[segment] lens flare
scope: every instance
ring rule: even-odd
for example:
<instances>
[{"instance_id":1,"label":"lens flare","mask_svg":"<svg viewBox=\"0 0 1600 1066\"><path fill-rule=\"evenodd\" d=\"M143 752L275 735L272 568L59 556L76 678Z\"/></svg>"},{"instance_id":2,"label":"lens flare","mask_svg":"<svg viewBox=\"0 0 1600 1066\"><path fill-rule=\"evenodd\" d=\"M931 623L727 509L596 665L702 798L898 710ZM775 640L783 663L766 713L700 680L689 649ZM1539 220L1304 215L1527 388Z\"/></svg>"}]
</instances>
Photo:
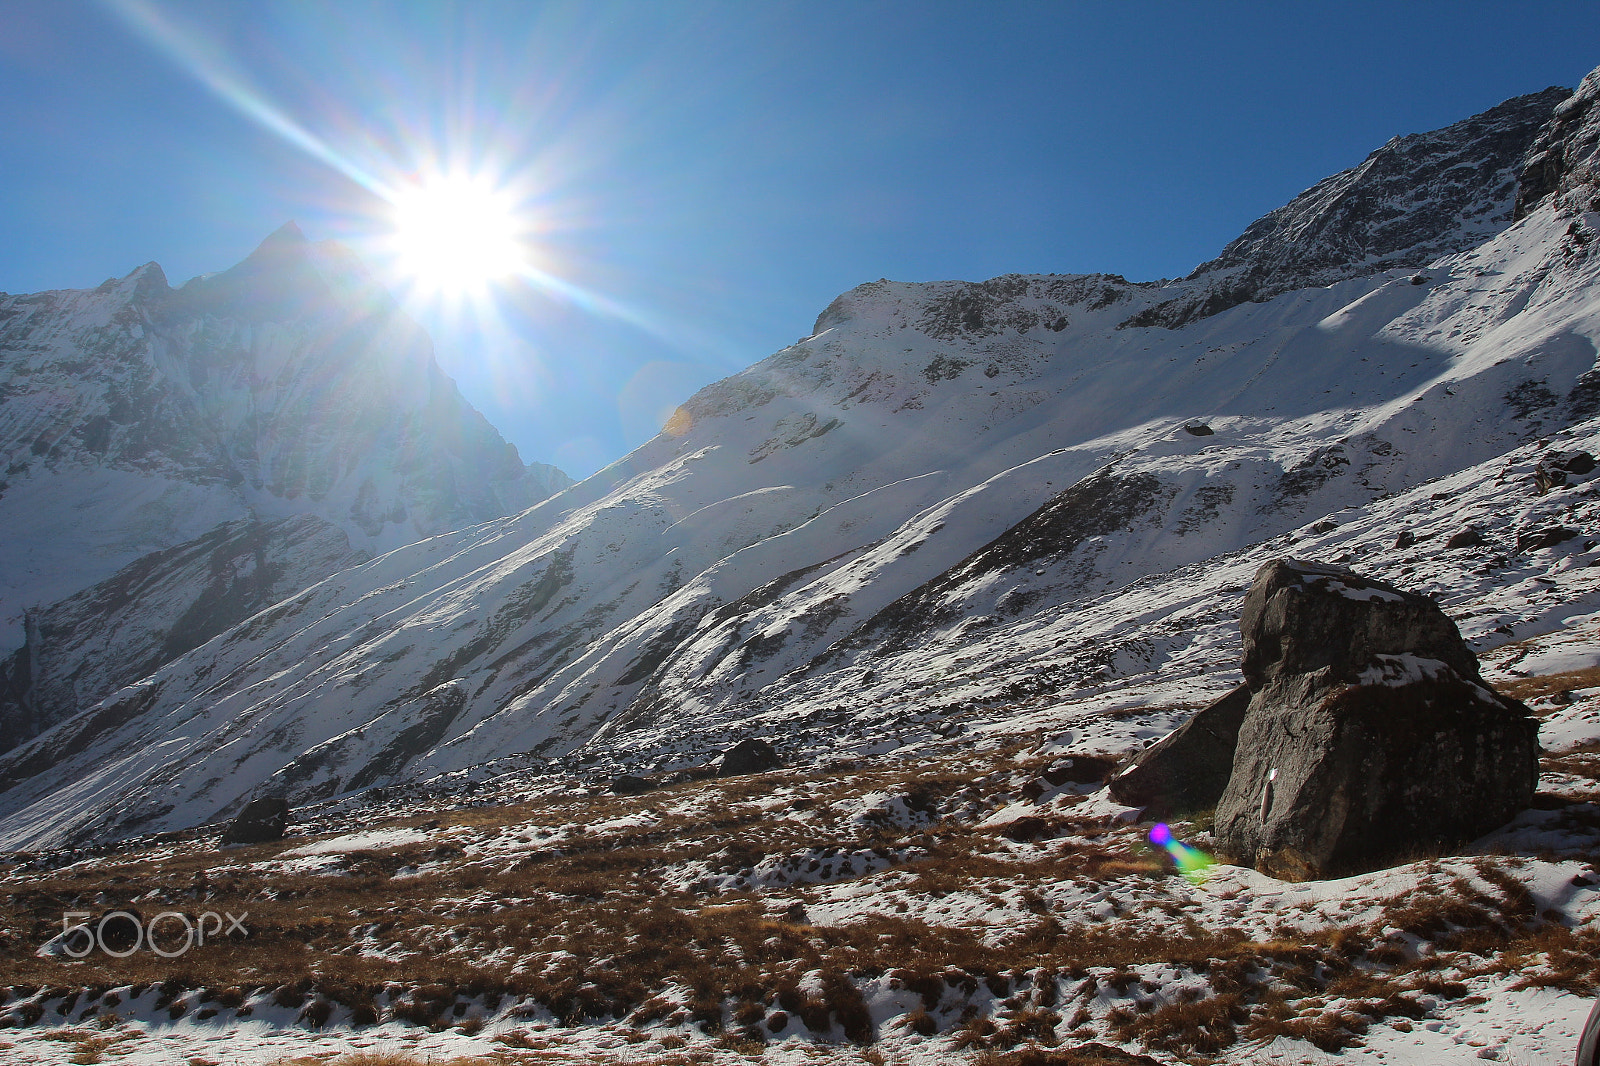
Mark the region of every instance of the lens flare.
<instances>
[{"instance_id":1,"label":"lens flare","mask_svg":"<svg viewBox=\"0 0 1600 1066\"><path fill-rule=\"evenodd\" d=\"M1196 885L1204 883L1216 861L1204 852L1179 842L1165 823L1156 823L1148 833L1151 843L1166 850L1173 860L1182 876Z\"/></svg>"}]
</instances>

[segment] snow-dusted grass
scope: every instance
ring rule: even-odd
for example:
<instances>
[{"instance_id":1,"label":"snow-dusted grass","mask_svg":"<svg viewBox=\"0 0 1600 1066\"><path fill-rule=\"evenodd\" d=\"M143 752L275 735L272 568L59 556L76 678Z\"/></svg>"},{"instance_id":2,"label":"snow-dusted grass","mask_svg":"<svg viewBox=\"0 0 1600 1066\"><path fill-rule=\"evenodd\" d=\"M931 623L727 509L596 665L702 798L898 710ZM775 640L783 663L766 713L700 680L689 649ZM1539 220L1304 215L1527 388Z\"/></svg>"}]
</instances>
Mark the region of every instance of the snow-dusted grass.
<instances>
[{"instance_id":1,"label":"snow-dusted grass","mask_svg":"<svg viewBox=\"0 0 1600 1066\"><path fill-rule=\"evenodd\" d=\"M489 1061L708 1062L828 1060L934 1062L958 1053L992 1066L1213 1059L1248 1062L1264 1047L1289 1056L1400 1054L1413 1044L1452 1048L1541 1062L1558 1053L1594 991L1600 905L1600 782L1585 751L1546 758L1547 786L1536 809L1462 853L1335 881L1294 885L1226 866L1198 887L1175 875L1127 812L1063 777L1059 736L978 749L955 742L915 760L880 758L738 778L684 781L633 797L569 790L520 804L440 809L382 825L361 816L325 817L322 836L218 851L208 842L167 843L60 865L50 856L13 868L1 914L7 987L0 1009L15 1062L62 1062L97 1053L124 1062L260 1062L339 1052L491 1057ZM69 910L246 911L250 937L211 943L176 960L34 957ZM1511 995L1541 1011L1542 1027L1470 1021ZM1203 825L1177 824L1179 834L1204 845Z\"/></svg>"}]
</instances>

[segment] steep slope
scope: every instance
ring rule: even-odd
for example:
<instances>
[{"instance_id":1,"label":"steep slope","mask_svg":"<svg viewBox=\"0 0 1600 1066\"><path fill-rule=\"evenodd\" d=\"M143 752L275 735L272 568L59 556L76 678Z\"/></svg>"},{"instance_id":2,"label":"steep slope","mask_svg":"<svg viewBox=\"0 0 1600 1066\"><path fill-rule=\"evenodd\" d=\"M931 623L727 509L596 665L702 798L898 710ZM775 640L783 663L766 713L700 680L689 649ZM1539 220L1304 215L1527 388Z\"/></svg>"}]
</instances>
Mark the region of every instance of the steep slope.
<instances>
[{"instance_id":1,"label":"steep slope","mask_svg":"<svg viewBox=\"0 0 1600 1066\"><path fill-rule=\"evenodd\" d=\"M1169 328L1128 326L1141 312L1194 292L1194 282L1141 286L1113 276L1005 277L980 284L872 282L843 295L820 316L813 335L688 400L665 433L609 469L528 512L399 549L284 600L0 759L0 842L16 845L175 828L216 818L261 786L311 801L404 777L467 771L475 777L578 748L669 760L757 723L770 731L828 733L838 742L975 701L1054 692L1191 659L1169 644L1172 611L1213 561L1385 497L1486 463L1597 412L1600 256L1592 252L1588 186L1577 185L1516 221L1487 217L1478 244L1423 264L1378 271L1364 259L1328 287L1300 287ZM1460 234L1452 209L1424 210L1431 196L1453 205L1460 186L1427 177L1440 159L1472 154L1484 128L1466 122L1428 139L1406 247L1453 247ZM1077 639L1063 625L1123 590L1167 574L1184 574L1141 611L1153 628ZM980 661L989 665L954 695L940 681Z\"/></svg>"},{"instance_id":2,"label":"steep slope","mask_svg":"<svg viewBox=\"0 0 1600 1066\"><path fill-rule=\"evenodd\" d=\"M0 648L20 644L22 609L61 600L149 552L184 543L226 521L314 514L341 527L362 550L378 552L436 533L523 509L571 483L551 466L524 467L515 452L462 397L433 361L429 340L341 247L308 242L291 222L230 271L195 279L174 291L154 263L93 289L0 297L0 523L7 535L0 557Z\"/></svg>"}]
</instances>

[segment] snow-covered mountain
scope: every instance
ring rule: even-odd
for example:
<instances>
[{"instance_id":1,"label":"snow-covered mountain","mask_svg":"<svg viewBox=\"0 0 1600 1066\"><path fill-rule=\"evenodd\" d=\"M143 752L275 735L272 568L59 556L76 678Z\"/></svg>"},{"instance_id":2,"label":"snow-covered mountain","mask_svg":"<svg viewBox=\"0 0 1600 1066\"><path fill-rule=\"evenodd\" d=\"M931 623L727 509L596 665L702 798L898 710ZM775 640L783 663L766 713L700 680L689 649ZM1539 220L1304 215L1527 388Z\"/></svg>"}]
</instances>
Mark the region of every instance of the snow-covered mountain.
<instances>
[{"instance_id":1,"label":"snow-covered mountain","mask_svg":"<svg viewBox=\"0 0 1600 1066\"><path fill-rule=\"evenodd\" d=\"M234 268L172 288L154 262L92 289L0 296L0 563L0 650L22 643L24 609L59 602L148 553L188 542L225 522L277 520L310 513L345 531L356 549L374 553L525 508L571 483L562 472L539 463L526 468L513 448L468 404L434 362L430 341L345 249L330 242L311 244L290 222Z\"/></svg>"},{"instance_id":2,"label":"snow-covered mountain","mask_svg":"<svg viewBox=\"0 0 1600 1066\"><path fill-rule=\"evenodd\" d=\"M287 597L0 759L0 845L20 846L178 828L217 818L257 789L285 789L297 803L440 772L478 779L574 750L663 765L717 747L741 731L849 738L968 709L1212 665L1216 624L1236 572L1292 531L1329 533L1359 514L1374 522L1437 479L1478 479L1600 411L1600 206L1594 141L1600 71L1579 89L1523 97L1441 131L1398 140L1263 219L1187 280L1139 285L1114 276L1008 276L981 283L868 283L840 297L820 315L811 336L690 398L663 434L597 475L524 512L400 548Z\"/></svg>"}]
</instances>

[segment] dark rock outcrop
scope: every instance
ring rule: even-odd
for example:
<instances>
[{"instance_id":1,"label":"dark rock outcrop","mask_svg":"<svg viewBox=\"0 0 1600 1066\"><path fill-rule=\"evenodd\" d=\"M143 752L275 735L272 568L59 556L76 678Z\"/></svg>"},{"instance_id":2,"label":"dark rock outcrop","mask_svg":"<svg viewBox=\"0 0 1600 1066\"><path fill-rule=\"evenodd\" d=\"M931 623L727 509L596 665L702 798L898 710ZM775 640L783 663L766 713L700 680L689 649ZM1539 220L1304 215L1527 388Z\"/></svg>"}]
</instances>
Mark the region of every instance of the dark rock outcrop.
<instances>
[{"instance_id":1,"label":"dark rock outcrop","mask_svg":"<svg viewBox=\"0 0 1600 1066\"><path fill-rule=\"evenodd\" d=\"M1214 808L1226 788L1231 773L1238 733L1252 694L1248 685L1241 685L1198 712L1174 732L1143 752L1135 762L1111 780L1110 796L1121 804L1143 807L1148 818L1166 819Z\"/></svg>"},{"instance_id":2,"label":"dark rock outcrop","mask_svg":"<svg viewBox=\"0 0 1600 1066\"><path fill-rule=\"evenodd\" d=\"M1580 451L1564 456L1554 465L1567 474L1578 476L1585 476L1593 472L1597 465L1594 456L1587 451Z\"/></svg>"},{"instance_id":3,"label":"dark rock outcrop","mask_svg":"<svg viewBox=\"0 0 1600 1066\"><path fill-rule=\"evenodd\" d=\"M1526 707L1489 689L1454 625L1431 600L1334 568L1298 561L1276 561L1261 567L1245 600L1241 626L1244 642L1244 674L1253 694L1240 727L1229 782L1216 807L1215 832L1221 854L1285 879L1300 880L1370 869L1461 843L1502 825L1531 802L1537 777L1537 728Z\"/></svg>"},{"instance_id":4,"label":"dark rock outcrop","mask_svg":"<svg viewBox=\"0 0 1600 1066\"><path fill-rule=\"evenodd\" d=\"M774 748L768 742L755 738L747 738L724 752L717 765L717 776L732 776L757 773L780 768L781 763Z\"/></svg>"},{"instance_id":5,"label":"dark rock outcrop","mask_svg":"<svg viewBox=\"0 0 1600 1066\"><path fill-rule=\"evenodd\" d=\"M0 664L0 752L4 752L76 714L263 609L332 574L368 560L368 553L352 549L344 531L312 514L272 522L246 521L224 523L193 540L144 556L108 578L60 602L27 613L26 645Z\"/></svg>"},{"instance_id":6,"label":"dark rock outcrop","mask_svg":"<svg viewBox=\"0 0 1600 1066\"><path fill-rule=\"evenodd\" d=\"M1555 106L1547 122L1529 149L1518 186L1514 214L1519 220L1551 195L1568 191L1581 184L1592 183L1597 179L1596 164L1600 162L1600 93L1600 68L1589 74L1572 95Z\"/></svg>"},{"instance_id":7,"label":"dark rock outcrop","mask_svg":"<svg viewBox=\"0 0 1600 1066\"><path fill-rule=\"evenodd\" d=\"M221 844L246 844L270 842L281 839L284 835L289 813L289 804L284 796L268 796L254 799L247 803L225 829L221 838Z\"/></svg>"},{"instance_id":8,"label":"dark rock outcrop","mask_svg":"<svg viewBox=\"0 0 1600 1066\"><path fill-rule=\"evenodd\" d=\"M1533 552L1553 547L1579 536L1579 531L1564 526L1553 525L1519 533L1515 546L1519 552Z\"/></svg>"}]
</instances>

